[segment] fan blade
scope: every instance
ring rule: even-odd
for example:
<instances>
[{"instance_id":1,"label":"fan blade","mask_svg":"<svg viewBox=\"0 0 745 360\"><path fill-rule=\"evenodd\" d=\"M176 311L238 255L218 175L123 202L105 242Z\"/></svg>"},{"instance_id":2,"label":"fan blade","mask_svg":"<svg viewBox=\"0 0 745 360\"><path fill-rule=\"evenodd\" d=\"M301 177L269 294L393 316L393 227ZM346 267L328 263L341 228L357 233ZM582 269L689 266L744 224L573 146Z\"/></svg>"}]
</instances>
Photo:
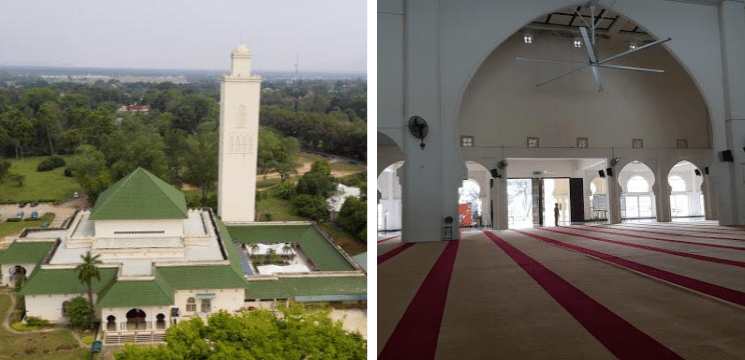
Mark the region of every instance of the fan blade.
<instances>
[{"instance_id":1,"label":"fan blade","mask_svg":"<svg viewBox=\"0 0 745 360\"><path fill-rule=\"evenodd\" d=\"M585 64L585 65L575 69L571 71L551 79L544 82L536 85L538 87L554 81L566 76L572 74L589 66L589 64Z\"/></svg>"},{"instance_id":2,"label":"fan blade","mask_svg":"<svg viewBox=\"0 0 745 360\"><path fill-rule=\"evenodd\" d=\"M590 62L593 63L597 63L596 57L595 56L594 47L592 43L590 41L587 31L584 27L580 27L580 30L588 52L590 58Z\"/></svg>"},{"instance_id":3,"label":"fan blade","mask_svg":"<svg viewBox=\"0 0 745 360\"><path fill-rule=\"evenodd\" d=\"M599 93L600 92L604 91L604 89L602 83L600 79L599 71L597 66L591 66L591 71L592 69L594 79L598 88Z\"/></svg>"},{"instance_id":4,"label":"fan blade","mask_svg":"<svg viewBox=\"0 0 745 360\"><path fill-rule=\"evenodd\" d=\"M653 46L655 46L671 40L672 39L668 37L667 39L659 40L637 48L632 50L627 51L610 57L597 63L599 64L603 64L607 62L622 58L639 51L647 49Z\"/></svg>"},{"instance_id":5,"label":"fan blade","mask_svg":"<svg viewBox=\"0 0 745 360\"><path fill-rule=\"evenodd\" d=\"M585 64L586 62L573 61L567 60L559 60L545 59L535 58L517 57L517 56L513 58L516 60L522 60L537 61L542 62L563 63Z\"/></svg>"},{"instance_id":6,"label":"fan blade","mask_svg":"<svg viewBox=\"0 0 745 360\"><path fill-rule=\"evenodd\" d=\"M597 66L604 68L616 69L625 70L639 71L642 72L663 73L666 71L664 70L659 69L643 68L627 66L615 65L602 64Z\"/></svg>"}]
</instances>

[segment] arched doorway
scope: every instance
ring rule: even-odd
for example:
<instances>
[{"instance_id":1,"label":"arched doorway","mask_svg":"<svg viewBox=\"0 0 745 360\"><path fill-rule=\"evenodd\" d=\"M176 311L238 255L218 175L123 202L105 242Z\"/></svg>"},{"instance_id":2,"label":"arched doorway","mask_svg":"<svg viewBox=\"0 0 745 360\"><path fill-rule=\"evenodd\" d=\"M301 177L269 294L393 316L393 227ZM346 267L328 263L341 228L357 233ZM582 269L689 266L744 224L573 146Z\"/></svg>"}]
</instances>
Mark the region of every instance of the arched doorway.
<instances>
[{"instance_id":1,"label":"arched doorway","mask_svg":"<svg viewBox=\"0 0 745 360\"><path fill-rule=\"evenodd\" d=\"M459 223L461 227L481 226L482 206L482 201L480 198L481 188L475 180L470 179L462 181L462 185L459 189Z\"/></svg>"},{"instance_id":2,"label":"arched doorway","mask_svg":"<svg viewBox=\"0 0 745 360\"><path fill-rule=\"evenodd\" d=\"M590 190L591 194L589 199L591 216L590 219L595 220L608 220L608 191L606 178L596 177L590 182Z\"/></svg>"},{"instance_id":3,"label":"arched doorway","mask_svg":"<svg viewBox=\"0 0 745 360\"><path fill-rule=\"evenodd\" d=\"M670 196L671 218L702 217L705 215L704 204L704 196L702 190L703 178L703 174L695 165L688 161L682 161L673 166L668 175L668 182L670 186Z\"/></svg>"},{"instance_id":4,"label":"arched doorway","mask_svg":"<svg viewBox=\"0 0 745 360\"><path fill-rule=\"evenodd\" d=\"M146 318L146 314L143 310L139 309L133 309L126 313L127 322L126 325L127 330L144 330L147 328L145 318Z\"/></svg>"},{"instance_id":5,"label":"arched doorway","mask_svg":"<svg viewBox=\"0 0 745 360\"><path fill-rule=\"evenodd\" d=\"M401 231L402 207L402 188L399 176L399 170L404 163L403 161L398 161L384 169L379 175L377 181L379 196L377 212L377 228L379 232Z\"/></svg>"},{"instance_id":6,"label":"arched doorway","mask_svg":"<svg viewBox=\"0 0 745 360\"><path fill-rule=\"evenodd\" d=\"M25 282L26 278L27 271L24 266L17 265L16 266L10 269L11 273L11 277L10 278L11 284L16 284L20 281L21 283Z\"/></svg>"},{"instance_id":7,"label":"arched doorway","mask_svg":"<svg viewBox=\"0 0 745 360\"><path fill-rule=\"evenodd\" d=\"M646 164L638 161L633 161L621 169L618 175L618 181L622 188L621 201L621 217L623 220L632 219L651 219L655 218L656 214L653 186L655 179L653 172Z\"/></svg>"},{"instance_id":8,"label":"arched doorway","mask_svg":"<svg viewBox=\"0 0 745 360\"><path fill-rule=\"evenodd\" d=\"M156 329L165 329L166 325L165 319L165 315L161 313L157 315L156 316Z\"/></svg>"},{"instance_id":9,"label":"arched doorway","mask_svg":"<svg viewBox=\"0 0 745 360\"><path fill-rule=\"evenodd\" d=\"M115 331L117 330L116 323L116 318L114 315L110 315L106 318L107 322L107 331Z\"/></svg>"}]
</instances>

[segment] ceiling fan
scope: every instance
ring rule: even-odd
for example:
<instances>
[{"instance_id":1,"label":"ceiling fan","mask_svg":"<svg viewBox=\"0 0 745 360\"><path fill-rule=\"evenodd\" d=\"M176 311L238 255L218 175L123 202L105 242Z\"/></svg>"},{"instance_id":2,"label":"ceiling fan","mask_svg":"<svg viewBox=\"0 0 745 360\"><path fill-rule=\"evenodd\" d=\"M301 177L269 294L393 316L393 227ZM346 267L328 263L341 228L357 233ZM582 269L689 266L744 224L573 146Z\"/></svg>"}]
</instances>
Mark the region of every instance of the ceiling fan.
<instances>
[{"instance_id":1,"label":"ceiling fan","mask_svg":"<svg viewBox=\"0 0 745 360\"><path fill-rule=\"evenodd\" d=\"M515 57L516 60L523 60L558 63L568 63L583 64L583 65L563 74L538 84L535 86L541 86L582 70L589 67L592 71L593 77L599 92L605 91L600 77L599 68L607 68L621 70L625 70L656 73L664 73L665 70L608 64L609 62L623 58L640 51L644 50L671 40L670 38L659 40L600 60L596 43L596 26L606 17L607 11L596 23L595 18L595 10L600 0L591 0L587 5L583 5L589 7L591 15L591 23L588 24L578 9L574 10L587 28L583 26L579 28L586 48L588 53L588 62L582 62L562 60L543 59L522 57ZM617 0L616 0L607 8L610 9ZM592 33L588 34L588 27Z\"/></svg>"}]
</instances>

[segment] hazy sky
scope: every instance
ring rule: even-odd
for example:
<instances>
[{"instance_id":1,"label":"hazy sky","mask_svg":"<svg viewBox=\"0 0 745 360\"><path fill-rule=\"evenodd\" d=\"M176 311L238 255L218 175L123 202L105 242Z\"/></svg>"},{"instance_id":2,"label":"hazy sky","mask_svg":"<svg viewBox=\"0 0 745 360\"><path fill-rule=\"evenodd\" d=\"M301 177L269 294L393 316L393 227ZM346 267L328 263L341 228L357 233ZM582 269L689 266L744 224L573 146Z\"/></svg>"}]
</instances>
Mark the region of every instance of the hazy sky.
<instances>
[{"instance_id":1,"label":"hazy sky","mask_svg":"<svg viewBox=\"0 0 745 360\"><path fill-rule=\"evenodd\" d=\"M254 68L260 70L294 70L296 54L300 56L300 71L331 71L335 72L366 71L366 0L216 0L212 1L174 0L69 0L59 1L37 0L0 0L0 65L54 65L77 66L190 69L228 69L231 50L242 40L253 51Z\"/></svg>"}]
</instances>

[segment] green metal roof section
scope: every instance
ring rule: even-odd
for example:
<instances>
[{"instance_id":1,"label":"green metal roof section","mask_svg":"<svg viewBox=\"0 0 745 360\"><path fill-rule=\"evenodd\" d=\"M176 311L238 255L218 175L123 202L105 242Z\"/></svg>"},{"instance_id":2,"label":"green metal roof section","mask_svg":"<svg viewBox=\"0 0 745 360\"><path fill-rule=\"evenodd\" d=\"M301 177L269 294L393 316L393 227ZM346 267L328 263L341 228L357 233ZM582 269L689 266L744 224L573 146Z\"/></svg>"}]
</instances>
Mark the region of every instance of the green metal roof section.
<instances>
[{"instance_id":1,"label":"green metal roof section","mask_svg":"<svg viewBox=\"0 0 745 360\"><path fill-rule=\"evenodd\" d=\"M107 287L103 289L99 295L96 307L101 308L126 307L151 306L165 306L174 304L174 291L163 279L160 275L156 275L155 280L143 281L130 280L124 281L119 280L111 282Z\"/></svg>"},{"instance_id":2,"label":"green metal roof section","mask_svg":"<svg viewBox=\"0 0 745 360\"><path fill-rule=\"evenodd\" d=\"M246 286L245 297L247 299L285 299L289 298L291 294L289 292L282 284L279 280L257 280L253 281L247 281L248 285Z\"/></svg>"},{"instance_id":3,"label":"green metal roof section","mask_svg":"<svg viewBox=\"0 0 745 360\"><path fill-rule=\"evenodd\" d=\"M236 250L232 243L232 238L230 233L224 223L218 217L214 216L214 219L217 226L217 231L220 239L226 251L232 268L239 276L243 277L244 273L240 265L240 256Z\"/></svg>"},{"instance_id":4,"label":"green metal roof section","mask_svg":"<svg viewBox=\"0 0 745 360\"><path fill-rule=\"evenodd\" d=\"M284 287L288 289L291 294L295 296L310 296L333 295L366 295L367 291L367 276L330 276L328 277L298 277L294 278L286 277L280 277L280 281Z\"/></svg>"},{"instance_id":5,"label":"green metal roof section","mask_svg":"<svg viewBox=\"0 0 745 360\"><path fill-rule=\"evenodd\" d=\"M252 226L229 226L227 228L232 236L237 238L242 243L271 243L294 242L299 243L302 250L311 260L318 271L353 271L355 269L337 249L312 225L254 225Z\"/></svg>"},{"instance_id":6,"label":"green metal roof section","mask_svg":"<svg viewBox=\"0 0 745 360\"><path fill-rule=\"evenodd\" d=\"M0 254L0 264L37 264L43 260L53 246L55 242L24 242L14 241L7 249Z\"/></svg>"},{"instance_id":7,"label":"green metal roof section","mask_svg":"<svg viewBox=\"0 0 745 360\"><path fill-rule=\"evenodd\" d=\"M184 266L158 267L156 271L163 279L175 289L179 290L184 289L225 289L244 288L247 286L244 278L236 273L231 266L223 265L215 265L213 266Z\"/></svg>"},{"instance_id":8,"label":"green metal roof section","mask_svg":"<svg viewBox=\"0 0 745 360\"><path fill-rule=\"evenodd\" d=\"M82 294L87 292L86 285L80 282L74 269L42 269L40 268L35 270L18 295L35 295L58 294ZM118 268L99 268L101 276L100 282L94 278L92 282L92 292L98 293L117 277Z\"/></svg>"},{"instance_id":9,"label":"green metal roof section","mask_svg":"<svg viewBox=\"0 0 745 360\"><path fill-rule=\"evenodd\" d=\"M100 195L93 208L89 220L120 220L143 219L186 219L188 216L185 198L184 194L177 189L142 168L139 168L110 187Z\"/></svg>"}]
</instances>

